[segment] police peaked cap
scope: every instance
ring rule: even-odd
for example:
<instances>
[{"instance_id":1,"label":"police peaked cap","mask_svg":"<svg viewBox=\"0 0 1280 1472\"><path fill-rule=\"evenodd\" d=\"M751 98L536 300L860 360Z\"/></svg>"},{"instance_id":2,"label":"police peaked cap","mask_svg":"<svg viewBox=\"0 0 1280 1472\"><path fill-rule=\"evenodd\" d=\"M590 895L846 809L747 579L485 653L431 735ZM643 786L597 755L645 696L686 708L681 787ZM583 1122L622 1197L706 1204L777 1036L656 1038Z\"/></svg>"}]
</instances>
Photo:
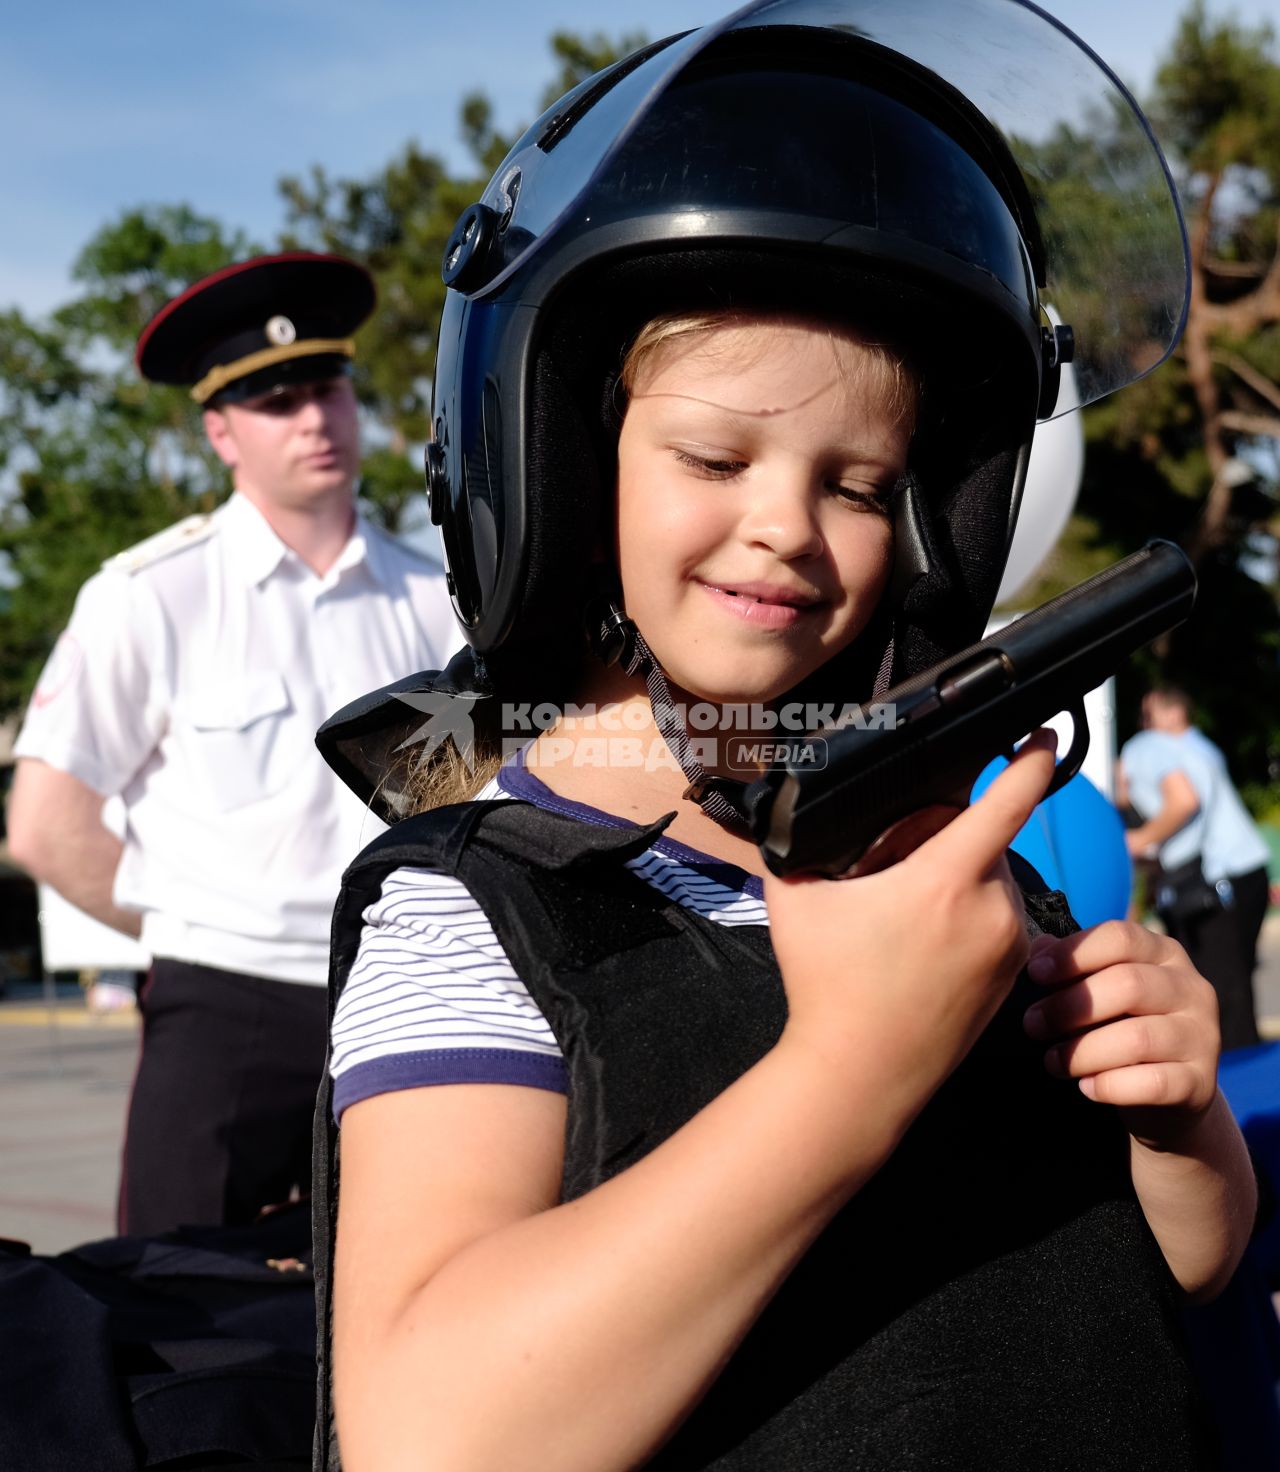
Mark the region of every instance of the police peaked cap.
<instances>
[{"instance_id":1,"label":"police peaked cap","mask_svg":"<svg viewBox=\"0 0 1280 1472\"><path fill-rule=\"evenodd\" d=\"M313 381L345 372L355 349L352 334L371 314L377 297L372 277L364 267L336 255L293 252L239 262L203 278L164 306L141 333L134 358L142 376L152 382L191 386L191 397L199 403L250 398L285 383Z\"/></svg>"}]
</instances>

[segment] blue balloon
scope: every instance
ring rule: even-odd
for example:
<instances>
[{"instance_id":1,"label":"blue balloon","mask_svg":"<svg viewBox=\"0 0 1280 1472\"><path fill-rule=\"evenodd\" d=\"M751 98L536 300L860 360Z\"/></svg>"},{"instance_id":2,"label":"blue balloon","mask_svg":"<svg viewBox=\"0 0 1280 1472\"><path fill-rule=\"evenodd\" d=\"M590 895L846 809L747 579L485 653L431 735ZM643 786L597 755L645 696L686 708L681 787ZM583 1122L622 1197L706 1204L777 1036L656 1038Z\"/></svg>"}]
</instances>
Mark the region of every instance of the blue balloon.
<instances>
[{"instance_id":1,"label":"blue balloon","mask_svg":"<svg viewBox=\"0 0 1280 1472\"><path fill-rule=\"evenodd\" d=\"M1064 891L1077 922L1085 929L1108 919L1123 919L1127 916L1132 886L1132 868L1125 843L1123 822L1117 810L1083 774L1078 774L1058 792L1037 807L1010 847L1036 869L1050 887ZM975 801L1007 763L999 757L985 768L974 785L972 797Z\"/></svg>"}]
</instances>

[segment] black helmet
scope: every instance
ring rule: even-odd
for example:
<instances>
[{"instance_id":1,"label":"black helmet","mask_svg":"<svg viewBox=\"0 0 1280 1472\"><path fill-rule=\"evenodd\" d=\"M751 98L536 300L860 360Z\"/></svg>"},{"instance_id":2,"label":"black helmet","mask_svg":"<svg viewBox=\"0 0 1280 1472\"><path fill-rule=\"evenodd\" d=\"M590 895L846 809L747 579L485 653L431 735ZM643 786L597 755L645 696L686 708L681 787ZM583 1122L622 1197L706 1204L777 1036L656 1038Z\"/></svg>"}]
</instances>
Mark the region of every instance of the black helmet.
<instances>
[{"instance_id":1,"label":"black helmet","mask_svg":"<svg viewBox=\"0 0 1280 1472\"><path fill-rule=\"evenodd\" d=\"M1001 579L1035 421L1053 412L1059 366L1073 355L1083 403L1141 376L1171 352L1185 318L1188 278L1186 236L1167 169L1142 115L1122 85L1074 36L1022 0L760 0L717 25L651 45L576 87L526 132L454 231L443 260L448 292L440 330L428 479L432 519L441 527L455 607L478 661L503 675L550 667L582 627L588 567L607 541L617 424L612 396L625 345L650 318L675 310L732 307L810 311L886 332L922 368L927 401L899 511L898 566L889 610L842 664L840 702L867 697L872 677L902 678L980 636Z\"/></svg>"}]
</instances>

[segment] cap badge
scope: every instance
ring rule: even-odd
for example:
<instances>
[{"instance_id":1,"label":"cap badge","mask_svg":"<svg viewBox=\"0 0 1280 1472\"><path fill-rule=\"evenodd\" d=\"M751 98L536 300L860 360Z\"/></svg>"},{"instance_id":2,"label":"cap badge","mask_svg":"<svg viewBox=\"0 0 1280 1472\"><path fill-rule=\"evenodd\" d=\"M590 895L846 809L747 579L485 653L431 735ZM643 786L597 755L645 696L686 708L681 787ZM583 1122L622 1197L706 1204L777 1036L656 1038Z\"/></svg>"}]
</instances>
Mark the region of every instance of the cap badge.
<instances>
[{"instance_id":1,"label":"cap badge","mask_svg":"<svg viewBox=\"0 0 1280 1472\"><path fill-rule=\"evenodd\" d=\"M269 319L265 325L265 334L269 342L277 346L286 346L291 344L296 340L297 332L293 322L288 318L282 315L276 315Z\"/></svg>"}]
</instances>

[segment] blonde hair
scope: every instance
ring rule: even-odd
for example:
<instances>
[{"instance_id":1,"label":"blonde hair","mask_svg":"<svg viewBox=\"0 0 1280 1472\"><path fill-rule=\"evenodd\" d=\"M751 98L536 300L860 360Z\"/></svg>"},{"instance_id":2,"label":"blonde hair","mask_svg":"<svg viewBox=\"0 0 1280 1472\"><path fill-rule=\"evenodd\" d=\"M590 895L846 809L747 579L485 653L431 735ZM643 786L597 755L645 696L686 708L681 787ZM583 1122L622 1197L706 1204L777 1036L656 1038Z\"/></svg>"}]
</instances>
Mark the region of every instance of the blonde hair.
<instances>
[{"instance_id":1,"label":"blonde hair","mask_svg":"<svg viewBox=\"0 0 1280 1472\"><path fill-rule=\"evenodd\" d=\"M415 813L472 800L492 780L502 766L503 756L500 747L482 750L479 738L469 761L465 760L450 739L438 747L407 780L406 789Z\"/></svg>"},{"instance_id":2,"label":"blonde hair","mask_svg":"<svg viewBox=\"0 0 1280 1472\"><path fill-rule=\"evenodd\" d=\"M692 341L720 328L757 326L761 321L806 322L824 329L833 345L839 340L855 342L862 351L852 365L844 354L835 356L846 389L878 400L895 425L907 421L913 424L918 420L922 388L920 376L903 351L852 322L845 324L792 312L728 308L659 315L641 328L624 353L618 385L627 400L634 395L638 383L657 358L677 344Z\"/></svg>"}]
</instances>

